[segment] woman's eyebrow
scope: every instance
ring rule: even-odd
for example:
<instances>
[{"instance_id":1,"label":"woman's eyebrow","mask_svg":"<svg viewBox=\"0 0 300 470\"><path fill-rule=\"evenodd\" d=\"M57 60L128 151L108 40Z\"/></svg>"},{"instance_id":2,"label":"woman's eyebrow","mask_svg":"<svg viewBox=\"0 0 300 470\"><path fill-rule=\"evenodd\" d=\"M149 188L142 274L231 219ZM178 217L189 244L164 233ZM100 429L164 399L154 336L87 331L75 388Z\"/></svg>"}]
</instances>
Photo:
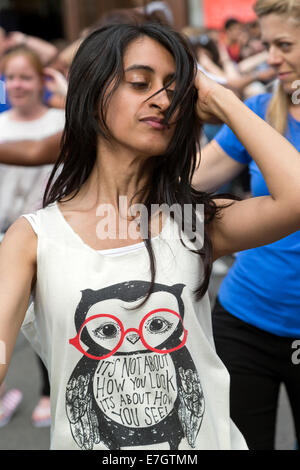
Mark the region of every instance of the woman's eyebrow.
<instances>
[{"instance_id":1,"label":"woman's eyebrow","mask_svg":"<svg viewBox=\"0 0 300 470\"><path fill-rule=\"evenodd\" d=\"M276 37L272 40L274 43L282 41L292 41L292 37L291 39L290 37L285 35L281 35L280 37L280 35ZM270 40L269 42L267 38L263 38L263 36L261 39L264 44L269 44Z\"/></svg>"},{"instance_id":2,"label":"woman's eyebrow","mask_svg":"<svg viewBox=\"0 0 300 470\"><path fill-rule=\"evenodd\" d=\"M127 72L133 70L144 70L152 73L156 73L155 72L153 68L149 66L143 65L134 64L126 69L125 72Z\"/></svg>"},{"instance_id":3,"label":"woman's eyebrow","mask_svg":"<svg viewBox=\"0 0 300 470\"><path fill-rule=\"evenodd\" d=\"M132 65L126 69L125 68L125 73L134 70L143 70L149 72L153 74L155 73L155 70L151 67L147 65L138 64L134 64ZM166 76L166 80L171 80L175 78L175 73L171 73Z\"/></svg>"}]
</instances>

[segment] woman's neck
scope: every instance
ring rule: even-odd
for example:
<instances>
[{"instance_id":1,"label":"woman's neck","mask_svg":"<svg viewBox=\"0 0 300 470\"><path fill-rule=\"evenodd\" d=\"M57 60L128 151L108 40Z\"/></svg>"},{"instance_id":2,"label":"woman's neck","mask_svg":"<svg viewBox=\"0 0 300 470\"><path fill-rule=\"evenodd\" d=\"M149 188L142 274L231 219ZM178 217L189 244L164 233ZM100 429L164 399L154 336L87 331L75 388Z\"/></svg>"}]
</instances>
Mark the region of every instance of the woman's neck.
<instances>
[{"instance_id":1,"label":"woman's neck","mask_svg":"<svg viewBox=\"0 0 300 470\"><path fill-rule=\"evenodd\" d=\"M46 113L47 109L45 105L41 103L31 107L17 108L12 108L10 111L10 117L12 120L19 121L32 121L40 118Z\"/></svg>"},{"instance_id":2,"label":"woman's neck","mask_svg":"<svg viewBox=\"0 0 300 470\"><path fill-rule=\"evenodd\" d=\"M102 204L111 204L118 212L120 208L120 197L123 201L127 200L128 207L136 204L140 204L144 202L147 194L147 186L151 180L153 168L154 159L147 159L143 156L135 155L129 149L118 149L118 151L113 151L109 150L103 146L98 153L97 159L93 170L90 176L81 189L79 194L81 199L88 201L88 205L95 208Z\"/></svg>"}]
</instances>

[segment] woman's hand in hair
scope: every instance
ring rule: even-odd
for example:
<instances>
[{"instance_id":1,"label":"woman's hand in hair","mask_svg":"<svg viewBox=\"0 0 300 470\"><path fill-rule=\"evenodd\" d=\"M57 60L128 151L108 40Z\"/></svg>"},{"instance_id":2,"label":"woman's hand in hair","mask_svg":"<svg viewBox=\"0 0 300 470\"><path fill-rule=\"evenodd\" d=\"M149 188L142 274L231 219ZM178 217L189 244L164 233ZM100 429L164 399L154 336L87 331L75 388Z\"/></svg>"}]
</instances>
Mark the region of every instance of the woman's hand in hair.
<instances>
[{"instance_id":1,"label":"woman's hand in hair","mask_svg":"<svg viewBox=\"0 0 300 470\"><path fill-rule=\"evenodd\" d=\"M199 69L195 81L195 86L197 90L198 94L198 98L196 108L198 116L202 122L216 124L226 122L226 116L223 111L219 104L222 100L222 96L225 94L231 93L229 90L217 83L208 77L202 72Z\"/></svg>"}]
</instances>

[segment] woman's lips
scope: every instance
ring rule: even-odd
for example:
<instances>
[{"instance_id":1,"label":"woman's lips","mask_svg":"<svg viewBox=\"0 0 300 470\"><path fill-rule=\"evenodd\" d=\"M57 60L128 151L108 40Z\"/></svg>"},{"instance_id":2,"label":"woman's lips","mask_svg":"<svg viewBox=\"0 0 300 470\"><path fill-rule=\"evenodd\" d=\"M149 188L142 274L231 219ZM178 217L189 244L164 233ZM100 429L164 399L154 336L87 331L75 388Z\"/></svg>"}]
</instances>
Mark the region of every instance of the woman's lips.
<instances>
[{"instance_id":1,"label":"woman's lips","mask_svg":"<svg viewBox=\"0 0 300 470\"><path fill-rule=\"evenodd\" d=\"M281 72L283 73L278 73L278 77L280 80L284 80L284 79L289 77L291 74L291 72Z\"/></svg>"},{"instance_id":2,"label":"woman's lips","mask_svg":"<svg viewBox=\"0 0 300 470\"><path fill-rule=\"evenodd\" d=\"M163 123L156 120L152 120L150 117L149 119L145 119L141 121L153 128L159 130L167 130L168 128L168 126L164 124Z\"/></svg>"}]
</instances>

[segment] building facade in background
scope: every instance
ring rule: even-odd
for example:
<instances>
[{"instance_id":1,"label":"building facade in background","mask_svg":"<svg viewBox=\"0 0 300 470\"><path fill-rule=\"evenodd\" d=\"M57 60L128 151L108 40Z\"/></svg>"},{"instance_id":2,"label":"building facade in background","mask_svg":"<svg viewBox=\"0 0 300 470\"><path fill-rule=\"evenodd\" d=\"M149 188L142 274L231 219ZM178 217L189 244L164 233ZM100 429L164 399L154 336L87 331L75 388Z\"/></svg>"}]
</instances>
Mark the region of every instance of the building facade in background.
<instances>
[{"instance_id":1,"label":"building facade in background","mask_svg":"<svg viewBox=\"0 0 300 470\"><path fill-rule=\"evenodd\" d=\"M61 39L72 41L77 38L81 31L95 22L104 12L117 8L129 8L143 5L148 0L0 0L0 25L7 31L21 31L27 34L38 36L50 41ZM196 27L204 26L220 30L228 17L236 17L243 21L253 21L255 17L253 10L254 0L165 0L172 11L176 28L180 29L188 25Z\"/></svg>"},{"instance_id":2,"label":"building facade in background","mask_svg":"<svg viewBox=\"0 0 300 470\"><path fill-rule=\"evenodd\" d=\"M78 37L79 30L80 31L91 24L105 12L117 8L130 8L140 6L150 2L146 0L62 0L63 8L65 32L68 39L73 39ZM174 19L175 26L180 29L187 25L189 22L189 0L165 0L165 2L171 8ZM203 0L197 0L200 8Z\"/></svg>"},{"instance_id":3,"label":"building facade in background","mask_svg":"<svg viewBox=\"0 0 300 470\"><path fill-rule=\"evenodd\" d=\"M148 0L0 0L0 25L7 31L21 31L27 34L37 36L50 41L61 39L65 39L71 41L77 38L81 31L95 22L103 13L116 8L130 8L143 5ZM176 27L181 28L188 24L189 20L189 0L165 0L172 10Z\"/></svg>"}]
</instances>

